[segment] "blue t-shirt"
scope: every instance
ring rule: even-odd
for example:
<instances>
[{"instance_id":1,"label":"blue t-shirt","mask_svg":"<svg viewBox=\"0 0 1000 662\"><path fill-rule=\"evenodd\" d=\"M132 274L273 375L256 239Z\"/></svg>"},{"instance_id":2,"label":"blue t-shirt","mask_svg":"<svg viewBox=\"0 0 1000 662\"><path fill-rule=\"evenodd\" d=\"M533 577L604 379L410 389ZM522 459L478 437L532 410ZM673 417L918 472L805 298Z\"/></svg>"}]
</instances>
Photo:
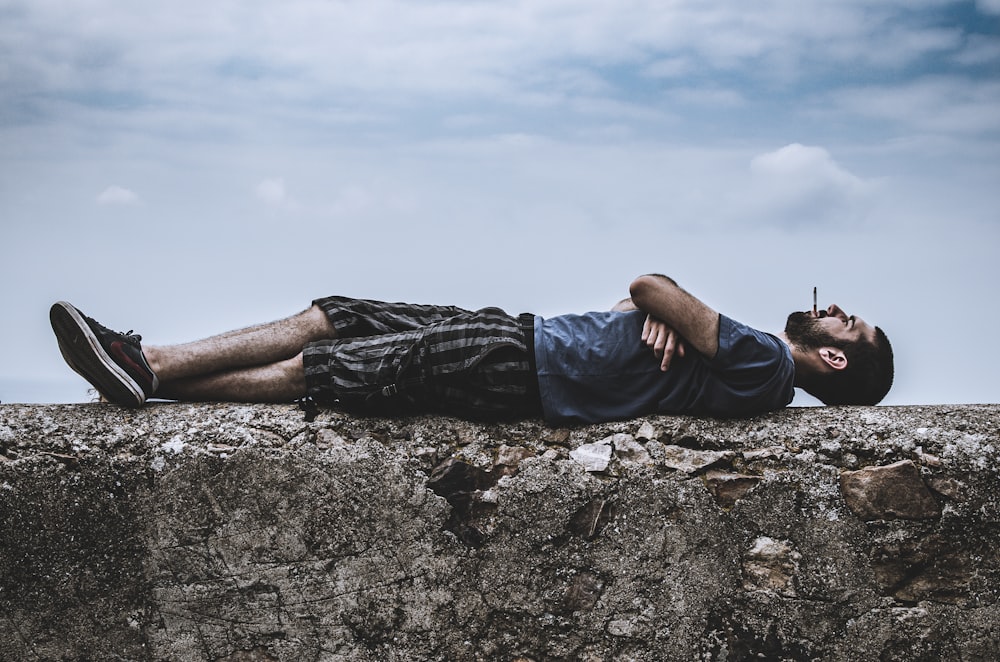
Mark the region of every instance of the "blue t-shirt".
<instances>
[{"instance_id":1,"label":"blue t-shirt","mask_svg":"<svg viewBox=\"0 0 1000 662\"><path fill-rule=\"evenodd\" d=\"M588 423L623 419L656 413L680 413L724 417L748 416L785 407L794 397L794 365L790 350L782 340L720 315L719 347L715 358L709 359L689 348L684 357L674 356L667 372L659 370L659 361L640 339L646 314L638 311L624 312L597 312L544 319L536 316L534 329L537 372L544 417L549 424Z\"/></svg>"}]
</instances>

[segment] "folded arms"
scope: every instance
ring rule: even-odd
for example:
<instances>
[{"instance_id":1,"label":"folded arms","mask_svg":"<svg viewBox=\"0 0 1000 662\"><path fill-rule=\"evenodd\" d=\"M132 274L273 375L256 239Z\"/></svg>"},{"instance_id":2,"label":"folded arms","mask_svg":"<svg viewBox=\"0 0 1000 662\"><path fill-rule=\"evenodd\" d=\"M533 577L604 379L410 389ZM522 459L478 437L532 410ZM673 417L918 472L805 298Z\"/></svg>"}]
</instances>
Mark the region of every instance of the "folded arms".
<instances>
[{"instance_id":1,"label":"folded arms","mask_svg":"<svg viewBox=\"0 0 1000 662\"><path fill-rule=\"evenodd\" d=\"M697 351L708 358L713 358L718 351L719 317L718 313L681 288L669 277L657 274L639 276L630 285L631 298L620 302L612 309L621 311L638 310L647 313L641 339L661 362L661 371L668 369L673 356L683 356L688 347Z\"/></svg>"}]
</instances>

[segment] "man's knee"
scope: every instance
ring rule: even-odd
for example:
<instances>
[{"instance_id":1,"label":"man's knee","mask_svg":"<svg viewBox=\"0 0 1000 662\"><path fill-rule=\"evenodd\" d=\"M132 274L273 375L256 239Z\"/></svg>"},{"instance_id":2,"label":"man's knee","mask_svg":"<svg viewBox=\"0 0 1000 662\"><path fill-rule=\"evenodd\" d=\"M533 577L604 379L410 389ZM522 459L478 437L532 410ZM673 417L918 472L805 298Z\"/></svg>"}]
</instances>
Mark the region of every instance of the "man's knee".
<instances>
[{"instance_id":1,"label":"man's knee","mask_svg":"<svg viewBox=\"0 0 1000 662\"><path fill-rule=\"evenodd\" d=\"M303 355L300 351L296 356L281 362L278 364L282 373L282 378L285 383L304 393L306 389L306 385L305 370L303 360Z\"/></svg>"},{"instance_id":2,"label":"man's knee","mask_svg":"<svg viewBox=\"0 0 1000 662\"><path fill-rule=\"evenodd\" d=\"M315 303L303 313L309 324L311 340L317 340L332 339L337 337L336 328L330 320L323 308Z\"/></svg>"}]
</instances>

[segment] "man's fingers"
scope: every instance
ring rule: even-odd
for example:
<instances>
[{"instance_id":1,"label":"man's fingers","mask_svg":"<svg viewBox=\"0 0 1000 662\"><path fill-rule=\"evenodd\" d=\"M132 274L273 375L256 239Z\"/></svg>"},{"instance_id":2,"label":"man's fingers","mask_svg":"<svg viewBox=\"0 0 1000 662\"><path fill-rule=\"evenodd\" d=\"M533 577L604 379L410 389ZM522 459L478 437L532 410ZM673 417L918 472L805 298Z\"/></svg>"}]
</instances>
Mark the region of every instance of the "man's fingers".
<instances>
[{"instance_id":1,"label":"man's fingers","mask_svg":"<svg viewBox=\"0 0 1000 662\"><path fill-rule=\"evenodd\" d=\"M665 340L661 361L661 371L666 371L668 370L677 345L676 339L676 335L673 331L669 331Z\"/></svg>"},{"instance_id":2,"label":"man's fingers","mask_svg":"<svg viewBox=\"0 0 1000 662\"><path fill-rule=\"evenodd\" d=\"M659 356L659 351L662 351L662 345L663 341L661 337L662 333L661 325L658 321L651 317L647 316L643 329L642 339L649 348L653 350L656 355ZM658 351L658 344L660 348Z\"/></svg>"},{"instance_id":3,"label":"man's fingers","mask_svg":"<svg viewBox=\"0 0 1000 662\"><path fill-rule=\"evenodd\" d=\"M668 370L674 355L681 357L685 356L685 347L683 341L677 333L665 323L651 316L647 315L643 325L642 334L642 342L653 351L655 357L660 359L660 367L662 371Z\"/></svg>"},{"instance_id":4,"label":"man's fingers","mask_svg":"<svg viewBox=\"0 0 1000 662\"><path fill-rule=\"evenodd\" d=\"M657 325L654 341L651 345L655 356L659 357L662 356L668 341L668 335L663 329L662 325Z\"/></svg>"}]
</instances>

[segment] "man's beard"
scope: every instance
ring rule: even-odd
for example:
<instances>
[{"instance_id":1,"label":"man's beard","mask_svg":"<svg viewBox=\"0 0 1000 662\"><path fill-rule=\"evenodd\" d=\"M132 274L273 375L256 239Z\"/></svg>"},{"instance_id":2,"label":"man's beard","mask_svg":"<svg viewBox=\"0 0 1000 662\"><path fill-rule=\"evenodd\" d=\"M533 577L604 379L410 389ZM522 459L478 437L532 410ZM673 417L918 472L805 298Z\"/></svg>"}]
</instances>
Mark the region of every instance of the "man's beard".
<instances>
[{"instance_id":1,"label":"man's beard","mask_svg":"<svg viewBox=\"0 0 1000 662\"><path fill-rule=\"evenodd\" d=\"M792 312L787 319L785 329L785 335L793 345L803 350L812 350L824 347L832 347L843 348L845 343L837 339L818 325L819 318L815 318L807 312Z\"/></svg>"}]
</instances>

